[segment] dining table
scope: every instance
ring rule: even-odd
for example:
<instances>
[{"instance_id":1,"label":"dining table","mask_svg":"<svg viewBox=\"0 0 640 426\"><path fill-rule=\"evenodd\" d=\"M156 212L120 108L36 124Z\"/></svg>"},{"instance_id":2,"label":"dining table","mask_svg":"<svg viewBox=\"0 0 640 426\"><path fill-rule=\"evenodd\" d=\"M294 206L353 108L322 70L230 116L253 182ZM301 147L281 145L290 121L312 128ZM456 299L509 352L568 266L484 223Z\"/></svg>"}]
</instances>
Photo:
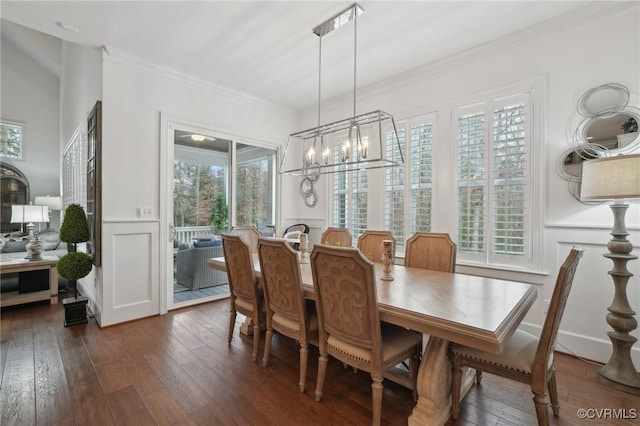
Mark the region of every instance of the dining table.
<instances>
[{"instance_id":1,"label":"dining table","mask_svg":"<svg viewBox=\"0 0 640 426\"><path fill-rule=\"evenodd\" d=\"M418 397L417 402L408 420L408 425L444 425L450 417L451 399L450 393L451 369L448 359L448 345L453 342L499 355L536 299L537 293L535 286L527 283L456 273L441 272L395 264L391 266L392 280L381 280L383 264L375 263L378 306L381 320L419 332L428 337L422 356L416 385ZM305 297L312 300L315 296L310 263L300 263L302 285ZM208 259L208 266L215 269L226 271L224 256ZM253 254L253 265L257 278L261 278L260 264L257 254ZM461 395L473 385L473 375L468 371Z\"/></svg>"}]
</instances>

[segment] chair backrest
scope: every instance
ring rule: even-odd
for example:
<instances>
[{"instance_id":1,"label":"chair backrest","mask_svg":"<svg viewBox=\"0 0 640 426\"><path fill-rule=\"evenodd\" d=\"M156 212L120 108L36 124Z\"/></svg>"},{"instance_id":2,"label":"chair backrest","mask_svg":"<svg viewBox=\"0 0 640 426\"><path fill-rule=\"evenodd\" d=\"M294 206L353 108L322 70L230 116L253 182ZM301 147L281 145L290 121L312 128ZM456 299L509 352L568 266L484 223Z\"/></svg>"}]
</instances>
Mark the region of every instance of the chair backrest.
<instances>
[{"instance_id":1,"label":"chair backrest","mask_svg":"<svg viewBox=\"0 0 640 426\"><path fill-rule=\"evenodd\" d=\"M239 235L222 234L223 248L230 289L232 296L253 304L257 306L259 302L257 285L258 283L255 273L252 256L249 247Z\"/></svg>"},{"instance_id":2,"label":"chair backrest","mask_svg":"<svg viewBox=\"0 0 640 426\"><path fill-rule=\"evenodd\" d=\"M395 254L396 238L388 231L377 231L367 230L358 238L357 245L358 249L362 252L363 255L373 262L382 262L383 246L383 240L392 240L393 253Z\"/></svg>"},{"instance_id":3,"label":"chair backrest","mask_svg":"<svg viewBox=\"0 0 640 426\"><path fill-rule=\"evenodd\" d=\"M557 334L571 288L573 280L579 261L583 254L584 250L581 246L574 246L559 270L547 313L543 326L532 368L532 389L538 388L544 391L547 382L546 375L550 358L555 348Z\"/></svg>"},{"instance_id":4,"label":"chair backrest","mask_svg":"<svg viewBox=\"0 0 640 426\"><path fill-rule=\"evenodd\" d=\"M258 244L258 251L264 292L267 310L302 325L307 321L305 304L302 286L298 257L297 253L292 249L286 241L280 239L266 238L260 238ZM271 315L267 315L267 321L271 321Z\"/></svg>"},{"instance_id":5,"label":"chair backrest","mask_svg":"<svg viewBox=\"0 0 640 426\"><path fill-rule=\"evenodd\" d=\"M338 228L328 227L323 233L321 237L321 243L335 246L346 247L352 247L352 236L349 230L345 228Z\"/></svg>"},{"instance_id":6,"label":"chair backrest","mask_svg":"<svg viewBox=\"0 0 640 426\"><path fill-rule=\"evenodd\" d=\"M416 232L413 236L406 241L405 258L405 266L447 272L455 273L456 255L456 245L447 233L434 233Z\"/></svg>"},{"instance_id":7,"label":"chair backrest","mask_svg":"<svg viewBox=\"0 0 640 426\"><path fill-rule=\"evenodd\" d=\"M297 231L301 233L309 234L310 229L308 225L304 224L300 223L302 224L295 224L290 226L286 228L283 234L284 235L285 235L290 232Z\"/></svg>"},{"instance_id":8,"label":"chair backrest","mask_svg":"<svg viewBox=\"0 0 640 426\"><path fill-rule=\"evenodd\" d=\"M250 251L254 253L257 252L258 240L261 236L260 231L254 226L234 226L231 231L231 235L237 235L241 236L250 249Z\"/></svg>"},{"instance_id":9,"label":"chair backrest","mask_svg":"<svg viewBox=\"0 0 640 426\"><path fill-rule=\"evenodd\" d=\"M377 303L377 295L374 264L361 255L359 249L337 247L325 245L315 245L311 257L311 263L314 289L316 298L316 307L321 335L328 337L332 336L346 343L355 345L379 355L381 351L381 334L380 321Z\"/></svg>"}]
</instances>

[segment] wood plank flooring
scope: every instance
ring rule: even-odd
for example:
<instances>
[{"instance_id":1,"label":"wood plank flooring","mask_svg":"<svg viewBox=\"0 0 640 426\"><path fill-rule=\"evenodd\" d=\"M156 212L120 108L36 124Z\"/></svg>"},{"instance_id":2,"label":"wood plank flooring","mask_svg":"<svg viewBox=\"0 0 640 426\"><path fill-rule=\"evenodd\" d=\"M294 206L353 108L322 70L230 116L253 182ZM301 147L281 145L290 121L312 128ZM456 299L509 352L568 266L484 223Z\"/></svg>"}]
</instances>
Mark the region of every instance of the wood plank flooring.
<instances>
[{"instance_id":1,"label":"wood plank flooring","mask_svg":"<svg viewBox=\"0 0 640 426\"><path fill-rule=\"evenodd\" d=\"M323 400L316 403L314 395L318 350L311 347L306 390L301 394L298 389L298 350L295 342L280 336L274 337L270 366L263 369L261 362L253 363L251 357L251 341L237 334L240 316L231 346L227 347L228 299L174 311L168 314L101 329L91 319L88 324L64 328L62 305L34 304L3 309L1 313L0 376L0 425L366 425L371 423L370 375L363 372L353 373L334 360L329 362ZM638 425L639 420L614 418L640 412L640 397L620 392L599 383L596 378L598 366L559 353L556 360L561 409L559 418L551 417L551 425ZM448 425L536 425L535 411L529 390L523 385L485 374L482 385L473 387L462 404L460 418ZM385 380L383 403L383 425L405 425L414 405L410 390ZM576 413L580 409L613 409L608 418L581 420Z\"/></svg>"}]
</instances>

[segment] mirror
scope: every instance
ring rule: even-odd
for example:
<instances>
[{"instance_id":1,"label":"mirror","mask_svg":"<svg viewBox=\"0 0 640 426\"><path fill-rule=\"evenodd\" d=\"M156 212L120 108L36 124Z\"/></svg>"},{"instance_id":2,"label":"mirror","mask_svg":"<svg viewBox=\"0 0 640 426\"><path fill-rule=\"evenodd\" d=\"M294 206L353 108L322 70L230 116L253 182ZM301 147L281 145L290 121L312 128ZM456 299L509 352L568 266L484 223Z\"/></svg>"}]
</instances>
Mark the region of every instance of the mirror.
<instances>
[{"instance_id":1,"label":"mirror","mask_svg":"<svg viewBox=\"0 0 640 426\"><path fill-rule=\"evenodd\" d=\"M560 177L569 182L569 191L579 202L582 176L582 162L595 158L632 153L640 148L640 134L637 127L640 122L640 109L628 105L630 94L628 87L618 83L606 83L591 89L581 95L578 101L577 110L584 117L577 127L573 135L573 146L562 153L558 160L556 169ZM601 202L582 202L586 204L597 204Z\"/></svg>"},{"instance_id":2,"label":"mirror","mask_svg":"<svg viewBox=\"0 0 640 426\"><path fill-rule=\"evenodd\" d=\"M608 83L596 87L585 92L580 98L578 102L578 110L580 114L586 117L599 117L611 115L621 111L628 105L629 97L629 91L627 87L623 85L615 83Z\"/></svg>"},{"instance_id":3,"label":"mirror","mask_svg":"<svg viewBox=\"0 0 640 426\"><path fill-rule=\"evenodd\" d=\"M624 111L607 117L593 117L586 120L583 126L583 138L587 143L596 145L604 150L613 151L621 150L620 153L626 152L628 147L638 142L638 123L640 120L640 116L628 111Z\"/></svg>"}]
</instances>

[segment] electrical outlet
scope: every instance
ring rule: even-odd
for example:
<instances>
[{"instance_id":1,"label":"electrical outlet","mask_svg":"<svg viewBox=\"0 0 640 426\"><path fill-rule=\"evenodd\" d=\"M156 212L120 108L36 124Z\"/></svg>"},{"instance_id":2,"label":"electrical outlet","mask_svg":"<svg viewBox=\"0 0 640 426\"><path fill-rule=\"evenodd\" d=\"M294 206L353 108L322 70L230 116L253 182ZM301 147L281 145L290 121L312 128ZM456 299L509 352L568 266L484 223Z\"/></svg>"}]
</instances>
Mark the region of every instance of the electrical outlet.
<instances>
[{"instance_id":1,"label":"electrical outlet","mask_svg":"<svg viewBox=\"0 0 640 426\"><path fill-rule=\"evenodd\" d=\"M550 300L549 299L545 299L543 303L544 303L543 308L543 314L546 315L549 309Z\"/></svg>"},{"instance_id":2,"label":"electrical outlet","mask_svg":"<svg viewBox=\"0 0 640 426\"><path fill-rule=\"evenodd\" d=\"M152 208L148 207L138 207L137 210L137 214L139 218L152 218L153 212L152 213Z\"/></svg>"}]
</instances>

